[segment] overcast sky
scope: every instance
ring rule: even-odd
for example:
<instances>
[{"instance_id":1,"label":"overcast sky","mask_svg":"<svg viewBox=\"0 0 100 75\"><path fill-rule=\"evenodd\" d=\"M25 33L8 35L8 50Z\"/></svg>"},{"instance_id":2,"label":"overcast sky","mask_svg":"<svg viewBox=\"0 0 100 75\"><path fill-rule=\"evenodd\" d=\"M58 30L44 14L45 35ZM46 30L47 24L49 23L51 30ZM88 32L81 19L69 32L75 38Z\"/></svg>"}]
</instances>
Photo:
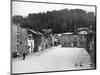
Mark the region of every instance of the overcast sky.
<instances>
[{"instance_id":1,"label":"overcast sky","mask_svg":"<svg viewBox=\"0 0 100 75\"><path fill-rule=\"evenodd\" d=\"M75 8L79 9L82 9L87 11L88 12L95 12L95 7L91 6L84 6L70 5L57 4L53 4L39 3L35 3L31 2L33 3L27 2L17 2L13 1L12 4L12 15L21 15L25 17L26 16L30 13L34 13L45 12L55 10L59 10L68 8L69 10L72 9L77 9Z\"/></svg>"}]
</instances>

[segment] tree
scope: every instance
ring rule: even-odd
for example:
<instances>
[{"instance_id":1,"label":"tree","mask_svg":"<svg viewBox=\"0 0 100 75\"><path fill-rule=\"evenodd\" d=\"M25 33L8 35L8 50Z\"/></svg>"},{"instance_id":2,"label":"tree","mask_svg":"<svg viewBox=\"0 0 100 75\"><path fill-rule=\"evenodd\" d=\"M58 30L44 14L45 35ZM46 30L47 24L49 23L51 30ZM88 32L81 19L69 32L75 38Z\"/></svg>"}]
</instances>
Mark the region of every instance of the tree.
<instances>
[{"instance_id":1,"label":"tree","mask_svg":"<svg viewBox=\"0 0 100 75\"><path fill-rule=\"evenodd\" d=\"M13 22L16 23L21 23L22 28L23 27L27 27L32 29L35 30L41 31L43 29L52 29L52 32L55 33L61 33L63 29L63 32L74 32L75 28L76 25L77 28L82 27L88 27L92 25L94 28L96 23L96 18L93 12L90 12L86 13L86 11L81 9L72 9L70 10L66 9L62 9L64 10L55 11L57 10L52 11L48 11L45 13L34 13L30 14L26 17L23 18L22 16L14 16L13 18Z\"/></svg>"},{"instance_id":2,"label":"tree","mask_svg":"<svg viewBox=\"0 0 100 75\"><path fill-rule=\"evenodd\" d=\"M23 16L15 15L17 16L12 16L12 23L17 24L21 24L23 21Z\"/></svg>"}]
</instances>

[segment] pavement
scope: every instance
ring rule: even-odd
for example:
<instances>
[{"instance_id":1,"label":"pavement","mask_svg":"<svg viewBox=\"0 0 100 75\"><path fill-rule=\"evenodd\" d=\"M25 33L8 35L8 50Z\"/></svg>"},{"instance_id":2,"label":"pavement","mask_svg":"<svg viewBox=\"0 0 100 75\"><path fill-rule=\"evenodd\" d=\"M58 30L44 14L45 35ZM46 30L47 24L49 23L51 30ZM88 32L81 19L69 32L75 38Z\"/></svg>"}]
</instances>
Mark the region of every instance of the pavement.
<instances>
[{"instance_id":1,"label":"pavement","mask_svg":"<svg viewBox=\"0 0 100 75\"><path fill-rule=\"evenodd\" d=\"M53 47L52 47L43 51L36 53L34 53L27 55L25 60L22 60L22 58L18 58L13 60L12 63L12 73L25 73L34 72L38 72L53 71L68 70L75 70L88 69L92 69L91 65L90 67L91 62L90 60L90 56L84 48L75 48L77 47L71 48L70 47L68 48L59 46L55 47L57 46Z\"/></svg>"}]
</instances>

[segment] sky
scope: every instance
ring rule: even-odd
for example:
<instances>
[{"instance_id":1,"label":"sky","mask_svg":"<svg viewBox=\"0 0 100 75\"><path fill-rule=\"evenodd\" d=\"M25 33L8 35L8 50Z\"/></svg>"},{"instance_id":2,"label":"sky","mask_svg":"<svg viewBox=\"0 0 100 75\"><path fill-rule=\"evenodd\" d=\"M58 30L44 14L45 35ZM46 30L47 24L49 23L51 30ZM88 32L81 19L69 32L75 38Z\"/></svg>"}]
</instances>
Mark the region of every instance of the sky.
<instances>
[{"instance_id":1,"label":"sky","mask_svg":"<svg viewBox=\"0 0 100 75\"><path fill-rule=\"evenodd\" d=\"M91 6L84 6L70 5L56 4L50 4L44 3L40 3L26 2L19 2L13 1L12 4L12 16L16 15L20 15L26 17L24 16L28 16L29 13L38 13L42 12L40 13L44 12L56 10L66 9L70 9L68 10L73 9L82 9L87 11L88 12L95 12L95 7Z\"/></svg>"}]
</instances>

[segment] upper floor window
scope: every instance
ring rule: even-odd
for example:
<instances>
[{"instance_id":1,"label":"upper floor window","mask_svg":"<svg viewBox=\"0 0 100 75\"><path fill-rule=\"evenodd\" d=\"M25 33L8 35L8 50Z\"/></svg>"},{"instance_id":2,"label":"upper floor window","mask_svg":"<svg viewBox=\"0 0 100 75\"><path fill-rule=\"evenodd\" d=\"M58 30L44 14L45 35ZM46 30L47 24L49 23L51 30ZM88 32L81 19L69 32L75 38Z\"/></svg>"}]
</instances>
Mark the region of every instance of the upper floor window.
<instances>
[{"instance_id":1,"label":"upper floor window","mask_svg":"<svg viewBox=\"0 0 100 75\"><path fill-rule=\"evenodd\" d=\"M17 35L17 39L19 39L19 35Z\"/></svg>"}]
</instances>

